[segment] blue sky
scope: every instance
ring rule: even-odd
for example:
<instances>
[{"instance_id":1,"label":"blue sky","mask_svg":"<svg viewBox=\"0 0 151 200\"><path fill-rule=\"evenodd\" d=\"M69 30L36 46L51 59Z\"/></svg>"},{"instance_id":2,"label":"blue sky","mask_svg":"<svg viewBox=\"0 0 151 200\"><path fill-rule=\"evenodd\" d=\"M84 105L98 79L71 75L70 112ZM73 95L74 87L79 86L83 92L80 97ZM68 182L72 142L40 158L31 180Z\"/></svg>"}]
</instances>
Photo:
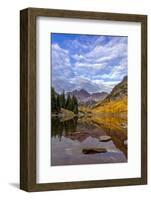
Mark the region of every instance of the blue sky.
<instances>
[{"instance_id":1,"label":"blue sky","mask_svg":"<svg viewBox=\"0 0 151 200\"><path fill-rule=\"evenodd\" d=\"M115 85L120 82L127 73L127 59L128 37L113 36L93 35L71 34L51 33L51 40L52 76L52 86L55 87L56 91L60 93L62 90L69 91L84 89L90 93L106 91L106 92L110 92Z\"/></svg>"}]
</instances>

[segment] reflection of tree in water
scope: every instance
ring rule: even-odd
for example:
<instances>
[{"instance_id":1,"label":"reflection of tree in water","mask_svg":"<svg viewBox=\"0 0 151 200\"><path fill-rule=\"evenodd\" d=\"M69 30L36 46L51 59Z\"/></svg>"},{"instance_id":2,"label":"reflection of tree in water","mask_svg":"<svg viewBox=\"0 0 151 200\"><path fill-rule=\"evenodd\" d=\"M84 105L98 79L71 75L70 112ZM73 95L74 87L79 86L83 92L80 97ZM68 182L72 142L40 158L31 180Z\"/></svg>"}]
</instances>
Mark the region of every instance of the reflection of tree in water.
<instances>
[{"instance_id":1,"label":"reflection of tree in water","mask_svg":"<svg viewBox=\"0 0 151 200\"><path fill-rule=\"evenodd\" d=\"M64 130L66 136L67 135L71 133L76 131L77 126L77 122L78 118L76 117L74 118L70 119L72 120L65 121L63 122L64 126Z\"/></svg>"},{"instance_id":2,"label":"reflection of tree in water","mask_svg":"<svg viewBox=\"0 0 151 200\"><path fill-rule=\"evenodd\" d=\"M57 117L52 117L51 121L52 127L51 125L52 129L51 133L52 135L50 136L55 137L57 136L61 140L62 135L67 135L71 133L76 131L77 126L77 122L78 118L76 117L66 121L62 121Z\"/></svg>"},{"instance_id":3,"label":"reflection of tree in water","mask_svg":"<svg viewBox=\"0 0 151 200\"><path fill-rule=\"evenodd\" d=\"M56 137L57 135L60 139L61 138L63 131L63 123L61 123L58 117L52 117L51 120L51 137Z\"/></svg>"}]
</instances>

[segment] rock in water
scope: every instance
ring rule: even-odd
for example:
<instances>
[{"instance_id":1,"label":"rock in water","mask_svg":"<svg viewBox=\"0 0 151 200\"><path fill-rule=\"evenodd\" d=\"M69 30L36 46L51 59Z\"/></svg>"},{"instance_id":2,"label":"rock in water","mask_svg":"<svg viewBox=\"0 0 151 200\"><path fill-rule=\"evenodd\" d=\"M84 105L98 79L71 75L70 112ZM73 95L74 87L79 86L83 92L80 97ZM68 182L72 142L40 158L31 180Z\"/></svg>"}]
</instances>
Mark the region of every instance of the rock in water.
<instances>
[{"instance_id":1,"label":"rock in water","mask_svg":"<svg viewBox=\"0 0 151 200\"><path fill-rule=\"evenodd\" d=\"M111 137L106 135L102 136L100 136L99 139L100 142L107 142L111 140Z\"/></svg>"},{"instance_id":2,"label":"rock in water","mask_svg":"<svg viewBox=\"0 0 151 200\"><path fill-rule=\"evenodd\" d=\"M100 153L105 153L108 151L104 148L85 148L81 151L85 154L89 154Z\"/></svg>"}]
</instances>

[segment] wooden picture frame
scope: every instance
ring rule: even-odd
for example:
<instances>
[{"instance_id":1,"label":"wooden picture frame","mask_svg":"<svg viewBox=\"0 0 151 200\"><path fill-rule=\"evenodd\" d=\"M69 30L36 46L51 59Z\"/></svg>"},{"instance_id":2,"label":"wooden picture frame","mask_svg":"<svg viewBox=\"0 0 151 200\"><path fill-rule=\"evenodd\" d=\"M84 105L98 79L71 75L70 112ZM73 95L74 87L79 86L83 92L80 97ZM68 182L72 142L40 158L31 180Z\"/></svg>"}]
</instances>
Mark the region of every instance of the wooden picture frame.
<instances>
[{"instance_id":1,"label":"wooden picture frame","mask_svg":"<svg viewBox=\"0 0 151 200\"><path fill-rule=\"evenodd\" d=\"M28 8L20 11L20 17L20 189L31 192L36 191L59 190L71 189L92 188L115 186L136 185L147 184L147 15L123 14L113 13L93 12L83 11L61 10L50 9L32 8ZM85 20L85 19L94 20L116 21L139 22L141 23L141 177L137 178L114 179L110 180L95 180L83 181L69 182L47 183L36 183L36 18L40 16L49 17L55 17L76 19L80 19Z\"/></svg>"}]
</instances>

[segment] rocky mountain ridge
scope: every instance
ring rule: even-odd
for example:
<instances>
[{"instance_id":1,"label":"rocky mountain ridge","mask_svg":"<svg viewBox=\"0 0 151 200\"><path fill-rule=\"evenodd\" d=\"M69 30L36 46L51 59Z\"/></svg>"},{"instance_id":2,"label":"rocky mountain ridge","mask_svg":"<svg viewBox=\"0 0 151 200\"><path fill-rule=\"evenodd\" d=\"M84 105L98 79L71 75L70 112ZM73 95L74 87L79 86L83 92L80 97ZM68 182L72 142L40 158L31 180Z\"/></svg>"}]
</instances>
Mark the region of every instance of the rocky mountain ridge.
<instances>
[{"instance_id":1,"label":"rocky mountain ridge","mask_svg":"<svg viewBox=\"0 0 151 200\"><path fill-rule=\"evenodd\" d=\"M75 90L71 92L68 92L67 95L74 96L77 98L80 103L87 103L91 102L89 103L94 103L98 101L100 101L106 98L108 94L109 93L103 92L99 92L93 93L91 94L86 91L87 90L82 89L80 90Z\"/></svg>"}]
</instances>

